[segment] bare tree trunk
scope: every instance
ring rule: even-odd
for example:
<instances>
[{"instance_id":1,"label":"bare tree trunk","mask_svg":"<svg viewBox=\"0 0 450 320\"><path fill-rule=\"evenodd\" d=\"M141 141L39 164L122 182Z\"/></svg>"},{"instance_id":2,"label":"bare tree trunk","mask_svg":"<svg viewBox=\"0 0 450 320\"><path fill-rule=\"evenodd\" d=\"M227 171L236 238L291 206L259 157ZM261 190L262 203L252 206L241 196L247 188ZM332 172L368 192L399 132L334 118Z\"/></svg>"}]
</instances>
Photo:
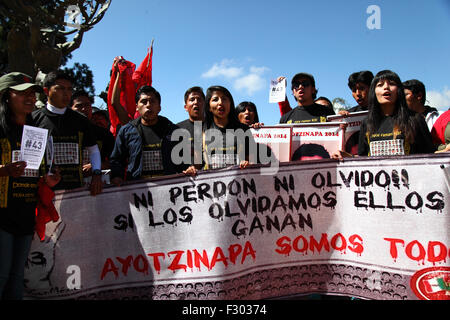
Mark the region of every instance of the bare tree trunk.
<instances>
[{"instance_id":1,"label":"bare tree trunk","mask_svg":"<svg viewBox=\"0 0 450 320\"><path fill-rule=\"evenodd\" d=\"M29 40L31 36L28 29L17 25L11 29L8 35L7 41L8 49L8 60L9 70L14 71L22 72L34 78L36 75L34 60L33 58Z\"/></svg>"}]
</instances>

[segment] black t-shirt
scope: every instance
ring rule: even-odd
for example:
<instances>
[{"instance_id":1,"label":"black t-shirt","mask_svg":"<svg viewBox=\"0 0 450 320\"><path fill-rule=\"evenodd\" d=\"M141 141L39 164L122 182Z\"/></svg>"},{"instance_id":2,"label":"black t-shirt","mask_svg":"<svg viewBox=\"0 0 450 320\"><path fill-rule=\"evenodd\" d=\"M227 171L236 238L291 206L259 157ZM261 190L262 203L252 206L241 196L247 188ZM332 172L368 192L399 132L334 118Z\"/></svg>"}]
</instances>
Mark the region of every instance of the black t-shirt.
<instances>
[{"instance_id":1,"label":"black t-shirt","mask_svg":"<svg viewBox=\"0 0 450 320\"><path fill-rule=\"evenodd\" d=\"M97 143L101 153L102 162L103 161L109 158L111 154L114 147L115 141L114 137L112 134L109 130L99 126L95 125L93 125L93 129L95 134Z\"/></svg>"},{"instance_id":2,"label":"black t-shirt","mask_svg":"<svg viewBox=\"0 0 450 320\"><path fill-rule=\"evenodd\" d=\"M8 177L0 177L0 228L3 230L15 235L26 235L33 234L35 226L35 212L37 201L37 193L39 176L43 171L26 169L24 175L18 178ZM18 156L20 149L23 127L13 125L8 132L8 137L0 133L0 156L1 164L4 165L9 162L18 161Z\"/></svg>"},{"instance_id":3,"label":"black t-shirt","mask_svg":"<svg viewBox=\"0 0 450 320\"><path fill-rule=\"evenodd\" d=\"M367 117L363 122L360 129L358 152L359 156L378 156L401 155L432 153L434 152L434 147L432 143L432 138L425 121L422 116L416 116L412 116L416 126L416 130L413 144L406 141L405 135L402 131L394 132L394 118L391 116L384 117L381 122L377 130L369 136L367 129Z\"/></svg>"},{"instance_id":4,"label":"black t-shirt","mask_svg":"<svg viewBox=\"0 0 450 320\"><path fill-rule=\"evenodd\" d=\"M197 155L197 163L195 163L196 152L195 149L194 139L198 140L197 144L201 147L202 133L202 123L201 121L197 121L199 124L199 128L198 135L199 136L195 137L195 123L189 119L185 120L176 124L178 128L187 130L189 133L190 153L189 162L184 164L187 166L195 164L199 164L202 162L202 158L201 154ZM182 157L184 156L183 152L184 148L180 152L180 156ZM180 139L180 143L185 143L181 137Z\"/></svg>"},{"instance_id":5,"label":"black t-shirt","mask_svg":"<svg viewBox=\"0 0 450 320\"><path fill-rule=\"evenodd\" d=\"M53 138L54 156L54 166L58 166L61 171L61 181L54 189L71 189L83 186L82 167L82 152L83 148L93 146L97 143L93 125L85 116L68 108L63 115L56 114L51 112L45 108L33 111L32 115L35 126L48 129L50 134ZM49 165L50 160L47 155L45 164Z\"/></svg>"},{"instance_id":6,"label":"black t-shirt","mask_svg":"<svg viewBox=\"0 0 450 320\"><path fill-rule=\"evenodd\" d=\"M280 120L280 124L311 123L326 122L327 118L326 117L330 115L334 115L335 113L325 106L315 103L308 106L298 106L282 116Z\"/></svg>"},{"instance_id":7,"label":"black t-shirt","mask_svg":"<svg viewBox=\"0 0 450 320\"><path fill-rule=\"evenodd\" d=\"M213 121L211 126L204 131L205 133L203 137L203 148L204 154L203 158L205 162L204 169L217 169L235 165L239 165L240 161L247 160L255 164L257 156L257 149L253 150L256 154L250 154L252 150L249 145L253 144L257 147L256 143L254 141L248 126L239 123L234 125L229 125L224 128L218 127ZM236 131L240 129L240 134Z\"/></svg>"},{"instance_id":8,"label":"black t-shirt","mask_svg":"<svg viewBox=\"0 0 450 320\"><path fill-rule=\"evenodd\" d=\"M190 140L192 140L194 136L194 122L189 119L187 119L183 121L176 124L176 126L180 128L185 129L190 133Z\"/></svg>"},{"instance_id":9,"label":"black t-shirt","mask_svg":"<svg viewBox=\"0 0 450 320\"><path fill-rule=\"evenodd\" d=\"M149 126L143 125L140 120L136 127L142 139L142 171L141 178L151 177L164 175L164 170L162 148L162 141L169 133L170 124L167 118L162 117L158 117L158 121L155 125Z\"/></svg>"},{"instance_id":10,"label":"black t-shirt","mask_svg":"<svg viewBox=\"0 0 450 320\"><path fill-rule=\"evenodd\" d=\"M364 107L359 105L356 106L351 108L347 110L348 112L353 113L351 112L356 112L367 111L368 109L368 107Z\"/></svg>"}]
</instances>

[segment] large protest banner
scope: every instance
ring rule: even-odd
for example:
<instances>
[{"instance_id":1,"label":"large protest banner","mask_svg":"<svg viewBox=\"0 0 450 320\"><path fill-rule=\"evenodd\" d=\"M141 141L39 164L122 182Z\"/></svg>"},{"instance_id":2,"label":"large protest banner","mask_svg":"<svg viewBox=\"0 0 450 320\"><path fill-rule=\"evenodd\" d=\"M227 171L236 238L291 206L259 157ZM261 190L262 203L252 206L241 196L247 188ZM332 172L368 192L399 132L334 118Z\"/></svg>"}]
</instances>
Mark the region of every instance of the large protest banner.
<instances>
[{"instance_id":1,"label":"large protest banner","mask_svg":"<svg viewBox=\"0 0 450 320\"><path fill-rule=\"evenodd\" d=\"M450 155L440 154L427 156L357 158L338 162L334 160L316 160L281 164L278 173L271 176L259 174L261 169L257 166L242 170L236 168L200 173L195 179L178 176L114 187L107 187L101 195L92 198L87 190L57 193L56 206L62 218L58 223L48 225L45 242L33 241L26 272L27 298L48 299L102 299L125 298L154 299L265 299L315 293L345 295L368 299L449 299L450 197L449 173Z\"/></svg>"}]
</instances>

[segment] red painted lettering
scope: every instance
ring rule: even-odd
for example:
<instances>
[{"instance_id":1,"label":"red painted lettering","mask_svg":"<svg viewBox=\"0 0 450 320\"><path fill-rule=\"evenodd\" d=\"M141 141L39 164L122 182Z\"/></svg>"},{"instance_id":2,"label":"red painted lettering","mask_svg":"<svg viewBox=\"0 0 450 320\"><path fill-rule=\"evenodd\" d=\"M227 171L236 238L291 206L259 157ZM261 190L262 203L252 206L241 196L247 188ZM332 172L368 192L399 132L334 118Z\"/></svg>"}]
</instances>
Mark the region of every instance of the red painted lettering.
<instances>
[{"instance_id":1,"label":"red painted lettering","mask_svg":"<svg viewBox=\"0 0 450 320\"><path fill-rule=\"evenodd\" d=\"M404 241L400 239L389 238L385 238L383 239L390 242L390 254L391 256L394 260L395 262L398 257L397 243L402 243L400 244L404 245Z\"/></svg>"},{"instance_id":2,"label":"red painted lettering","mask_svg":"<svg viewBox=\"0 0 450 320\"><path fill-rule=\"evenodd\" d=\"M183 264L179 264L180 260L184 253L184 251L170 251L172 252L168 252L168 256L175 255L175 256L172 261L168 268L174 272L176 271L174 270L183 269L185 272L187 267L187 266Z\"/></svg>"},{"instance_id":3,"label":"red painted lettering","mask_svg":"<svg viewBox=\"0 0 450 320\"><path fill-rule=\"evenodd\" d=\"M117 268L112 260L113 259L108 258L105 262L101 275L100 279L103 280L106 275L110 272L113 272L116 278L118 277L118 268Z\"/></svg>"},{"instance_id":4,"label":"red painted lettering","mask_svg":"<svg viewBox=\"0 0 450 320\"><path fill-rule=\"evenodd\" d=\"M165 256L164 253L149 253L148 256L153 257L153 264L155 271L159 274L161 269L161 265L159 259L159 257L162 257L164 260Z\"/></svg>"},{"instance_id":5,"label":"red painted lettering","mask_svg":"<svg viewBox=\"0 0 450 320\"><path fill-rule=\"evenodd\" d=\"M428 261L433 263L434 264L437 262L445 262L447 257L447 248L442 242L434 241L430 241L428 244ZM439 252L436 256L435 249L437 247L439 248ZM450 252L449 250L449 254L450 256Z\"/></svg>"},{"instance_id":6,"label":"red painted lettering","mask_svg":"<svg viewBox=\"0 0 450 320\"><path fill-rule=\"evenodd\" d=\"M248 240L245 244L244 249L243 256L242 254L241 264L243 264L247 256L251 256L254 261L256 258L256 253L251 244Z\"/></svg>"},{"instance_id":7,"label":"red painted lettering","mask_svg":"<svg viewBox=\"0 0 450 320\"><path fill-rule=\"evenodd\" d=\"M325 249L328 253L330 250L329 244L326 233L323 233L322 235L319 244L317 241L313 236L310 236L310 249L314 254L315 249L317 249L319 253L321 252L322 248L326 248Z\"/></svg>"},{"instance_id":8,"label":"red painted lettering","mask_svg":"<svg viewBox=\"0 0 450 320\"><path fill-rule=\"evenodd\" d=\"M149 264L147 258L141 254L134 259L133 264L134 269L139 272L145 274L143 275L148 275L149 268Z\"/></svg>"},{"instance_id":9,"label":"red painted lettering","mask_svg":"<svg viewBox=\"0 0 450 320\"><path fill-rule=\"evenodd\" d=\"M415 240L407 244L405 251L406 255L412 260L417 261L423 261L425 260L426 252L424 248L420 242L416 240ZM415 246L418 250L418 255L416 256L414 256L414 248Z\"/></svg>"},{"instance_id":10,"label":"red painted lettering","mask_svg":"<svg viewBox=\"0 0 450 320\"><path fill-rule=\"evenodd\" d=\"M242 251L242 246L238 244L233 244L228 248L229 254L229 258L231 263L235 264L237 258Z\"/></svg>"},{"instance_id":11,"label":"red painted lettering","mask_svg":"<svg viewBox=\"0 0 450 320\"><path fill-rule=\"evenodd\" d=\"M344 251L345 254L345 250L347 247L347 242L344 236L340 233L337 233L331 240L331 245L333 249L340 251ZM337 245L339 239L340 241L340 246Z\"/></svg>"}]
</instances>

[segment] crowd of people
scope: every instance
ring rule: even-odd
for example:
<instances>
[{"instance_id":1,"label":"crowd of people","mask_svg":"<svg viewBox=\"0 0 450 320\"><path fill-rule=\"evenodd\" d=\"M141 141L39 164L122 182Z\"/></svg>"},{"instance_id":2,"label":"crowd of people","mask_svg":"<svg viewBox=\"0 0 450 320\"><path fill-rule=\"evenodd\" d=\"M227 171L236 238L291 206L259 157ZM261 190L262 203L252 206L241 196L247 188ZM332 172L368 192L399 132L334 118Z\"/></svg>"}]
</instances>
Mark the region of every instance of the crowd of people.
<instances>
[{"instance_id":1,"label":"crowd of people","mask_svg":"<svg viewBox=\"0 0 450 320\"><path fill-rule=\"evenodd\" d=\"M41 87L25 74L13 72L0 77L0 213L0 297L4 299L21 299L23 295L23 271L35 228L36 208L41 200L39 188L50 188L54 190L73 189L83 187L88 176L90 193L94 196L100 194L103 188L102 173L110 169L110 182L118 187L127 181L179 173L195 176L198 171L237 166L244 169L253 163L261 163L259 145L257 155L250 153L251 134L242 139L235 132L264 126L259 120L256 104L245 100L236 106L229 90L221 86L211 86L204 92L201 87L195 86L187 90L184 97L187 119L176 124L161 115L161 95L153 86L135 88L135 114L129 113L121 103L119 80L114 83L111 106L118 116L119 124L112 129L108 113L93 107L93 98L83 91L73 92L73 79L60 70L48 73ZM331 156L337 160L344 157L389 155L387 145L394 143L400 155L418 154L450 151L450 111L442 112L425 105L426 97L425 86L418 80L401 81L397 74L388 69L373 75L369 70L350 74L348 85L357 104L354 108L338 112L344 117L354 112L367 111L367 116L360 128L359 138L353 142L353 152L341 151ZM281 124L313 123L326 122L328 116L335 114L331 102L325 97L318 97L314 76L307 73L298 73L291 79L291 91L298 105L291 109L287 98L279 104ZM53 156L45 155L40 170L26 169L26 163L20 159L22 132L24 124L47 129L53 141ZM44 93L47 98L46 106L36 108L36 93ZM173 158L174 150L178 150L180 161ZM120 71L115 67L112 71L118 73L116 79L120 79ZM269 148L266 152L271 157Z\"/></svg>"}]
</instances>

